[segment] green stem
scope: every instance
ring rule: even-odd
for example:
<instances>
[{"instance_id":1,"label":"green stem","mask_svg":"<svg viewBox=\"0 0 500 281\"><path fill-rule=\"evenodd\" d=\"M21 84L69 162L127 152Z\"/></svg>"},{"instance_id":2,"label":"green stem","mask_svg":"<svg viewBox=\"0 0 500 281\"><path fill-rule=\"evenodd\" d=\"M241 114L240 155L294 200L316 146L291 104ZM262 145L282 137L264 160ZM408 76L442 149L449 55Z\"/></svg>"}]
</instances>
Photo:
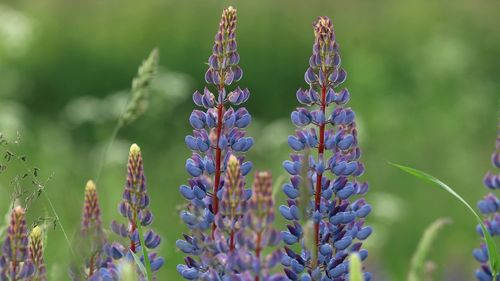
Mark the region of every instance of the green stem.
<instances>
[{"instance_id":1,"label":"green stem","mask_svg":"<svg viewBox=\"0 0 500 281\"><path fill-rule=\"evenodd\" d=\"M151 266L148 254L147 249L144 242L144 237L142 227L140 224L136 226L138 227L137 228L140 242L145 264L146 270L146 278L148 281L152 281L152 275Z\"/></svg>"},{"instance_id":2,"label":"green stem","mask_svg":"<svg viewBox=\"0 0 500 281\"><path fill-rule=\"evenodd\" d=\"M123 124L122 119L123 114L121 114L120 118L116 124L113 131L105 150L104 151L101 157L101 158L95 179L95 183L97 184L103 169L105 161L110 149L116 138L120 129L121 129Z\"/></svg>"},{"instance_id":3,"label":"green stem","mask_svg":"<svg viewBox=\"0 0 500 281\"><path fill-rule=\"evenodd\" d=\"M43 191L44 196L46 199L51 209L53 214L58 222L64 237L71 253L74 257L74 252L72 246L72 245L66 232L58 215L52 202L49 197L45 191Z\"/></svg>"}]
</instances>

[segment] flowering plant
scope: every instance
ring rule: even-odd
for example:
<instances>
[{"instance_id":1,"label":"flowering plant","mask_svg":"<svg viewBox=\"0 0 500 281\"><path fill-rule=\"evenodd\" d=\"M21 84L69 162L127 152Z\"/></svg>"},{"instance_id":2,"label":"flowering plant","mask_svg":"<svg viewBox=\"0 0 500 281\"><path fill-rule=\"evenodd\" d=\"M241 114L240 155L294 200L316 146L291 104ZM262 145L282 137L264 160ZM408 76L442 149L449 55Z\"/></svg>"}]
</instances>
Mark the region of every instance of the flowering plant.
<instances>
[{"instance_id":1,"label":"flowering plant","mask_svg":"<svg viewBox=\"0 0 500 281\"><path fill-rule=\"evenodd\" d=\"M361 249L362 243L372 232L371 227L364 227L364 219L372 210L363 197L369 188L366 182L359 182L358 177L364 173L364 165L359 161L361 154L358 144L354 111L346 106L350 96L347 89L338 89L347 77L345 70L340 65L339 47L334 32L332 21L327 17L319 17L314 24L315 41L313 47L313 53L309 61L309 67L305 74L305 81L310 85L308 90L299 89L296 95L299 102L308 107L300 107L291 114L292 123L299 128L294 136L288 137L288 143L295 152L291 155L291 159L283 163L285 170L291 175L290 182L284 185L283 190L288 198L287 205L280 206L279 210L283 217L291 222L287 227L287 231L282 231L283 241L288 245L301 244L301 251L297 252L288 247L285 248L287 254L282 261L288 278L292 280L347 280L348 272L348 254L357 251L363 261L367 256L367 251ZM366 280L370 280L370 275L367 271L364 275ZM317 150L317 158L312 155L312 150ZM328 172L334 177L329 179Z\"/></svg>"}]
</instances>

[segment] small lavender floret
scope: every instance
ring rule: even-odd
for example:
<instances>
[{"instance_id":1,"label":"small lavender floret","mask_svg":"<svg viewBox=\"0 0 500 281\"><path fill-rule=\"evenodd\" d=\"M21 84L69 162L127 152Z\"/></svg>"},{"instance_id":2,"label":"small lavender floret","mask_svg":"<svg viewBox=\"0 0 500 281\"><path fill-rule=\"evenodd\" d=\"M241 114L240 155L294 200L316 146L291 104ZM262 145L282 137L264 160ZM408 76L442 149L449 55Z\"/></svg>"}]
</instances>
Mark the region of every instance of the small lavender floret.
<instances>
[{"instance_id":1,"label":"small lavender floret","mask_svg":"<svg viewBox=\"0 0 500 281\"><path fill-rule=\"evenodd\" d=\"M360 182L357 178L363 174L364 167L360 160L361 153L358 144L354 111L345 106L350 97L348 90L339 88L348 75L340 65L339 49L335 36L332 21L327 17L319 17L314 24L315 43L304 78L309 85L309 89L297 91L296 95L298 102L307 107L298 107L291 115L291 121L297 127L296 134L288 137L288 144L294 152L289 160L284 161L283 167L291 175L290 182L283 185L283 191L288 197L287 204L279 207L280 214L290 222L281 234L284 243L288 245L301 244L301 251L297 253L290 247L285 247L285 254L281 261L285 268L285 274L291 280L312 280L316 281L331 280L348 280L348 255L352 252L358 252L363 260L367 257L367 251L361 249L362 241L368 238L372 232L372 228L364 225L364 218L371 212L371 206L362 198L369 188L365 182ZM366 272L366 280L370 279Z\"/></svg>"},{"instance_id":2,"label":"small lavender floret","mask_svg":"<svg viewBox=\"0 0 500 281\"><path fill-rule=\"evenodd\" d=\"M500 236L500 199L494 194L492 192L500 188L500 178L499 174L488 171L484 178L484 186L491 191L481 200L479 200L477 205L484 218L483 221L487 230L491 236ZM473 254L474 258L481 264L475 273L477 280L482 281L491 281L493 278L489 265L488 251L485 244L483 242L479 248L474 249ZM492 166L495 168L500 169L499 161L500 159L500 123L496 141L496 146L491 158ZM481 228L478 224L475 229L482 238L484 236ZM500 276L497 276L496 281L500 280Z\"/></svg>"}]
</instances>

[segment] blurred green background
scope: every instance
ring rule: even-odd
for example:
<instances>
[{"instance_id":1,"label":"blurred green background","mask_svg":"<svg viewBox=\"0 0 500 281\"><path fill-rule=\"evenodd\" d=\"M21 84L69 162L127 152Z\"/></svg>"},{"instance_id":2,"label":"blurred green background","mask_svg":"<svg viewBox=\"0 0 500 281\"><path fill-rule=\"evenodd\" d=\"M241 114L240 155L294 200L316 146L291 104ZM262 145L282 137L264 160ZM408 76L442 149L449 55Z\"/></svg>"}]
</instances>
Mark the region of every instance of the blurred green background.
<instances>
[{"instance_id":1,"label":"blurred green background","mask_svg":"<svg viewBox=\"0 0 500 281\"><path fill-rule=\"evenodd\" d=\"M205 86L203 77L222 9L231 4L238 9L238 44L244 76L239 85L249 88L252 94L247 106L254 119L249 131L257 143L248 155L258 169L270 169L276 177L284 173L280 164L289 156L285 138L294 131L288 116L296 106L295 91L306 84L303 80L313 40L311 25L318 14L333 17L344 66L349 74L346 84L352 95L350 105L357 112L363 157L367 169L364 177L371 185L369 199L375 208L368 222L376 229L369 243L370 253L368 268L376 274L375 280L403 280L413 251L425 227L438 217L448 216L455 222L442 233L430 256L437 266L436 280L472 280L475 266L471 251L479 242L473 218L444 192L430 187L389 166L388 161L409 165L431 172L454 187L472 204L486 193L481 178L490 167L489 158L494 146L498 119L500 84L500 2L487 0L367 1L342 1L254 0L250 1L96 0L76 1L54 0L3 0L0 4L0 132L12 140L20 132L21 142L12 149L28 156L29 162L40 168L43 179L53 175L45 188L60 215L61 222L72 237L78 232L84 184L96 175L100 160L139 64L155 46L159 48L161 69L153 86L150 107L144 116L121 131L106 160L98 186L105 225L118 216L117 208L125 179L128 148L134 141L142 147L156 228L164 237L160 252L168 262L159 275L159 280L180 280L174 268L183 258L174 246L183 228L177 213L182 200L177 187L188 179L183 165L190 153L184 144L184 136L191 131L187 119L193 107L190 93ZM59 227L48 232L47 259L50 280L67 280L66 267L70 256ZM0 175L0 210L7 212L13 189L12 175L21 167L9 167L10 172ZM45 199L35 201L28 214L30 222L50 213ZM31 189L27 181L22 188ZM279 194L278 204L285 199Z\"/></svg>"}]
</instances>

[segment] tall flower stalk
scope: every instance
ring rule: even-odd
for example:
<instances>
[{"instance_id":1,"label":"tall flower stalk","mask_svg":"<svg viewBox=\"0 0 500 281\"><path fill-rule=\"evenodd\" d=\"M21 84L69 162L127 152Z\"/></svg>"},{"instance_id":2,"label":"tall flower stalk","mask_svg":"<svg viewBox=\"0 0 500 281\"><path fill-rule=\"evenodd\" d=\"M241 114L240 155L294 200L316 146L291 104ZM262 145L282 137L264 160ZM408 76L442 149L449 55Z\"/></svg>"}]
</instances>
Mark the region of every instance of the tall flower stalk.
<instances>
[{"instance_id":1,"label":"tall flower stalk","mask_svg":"<svg viewBox=\"0 0 500 281\"><path fill-rule=\"evenodd\" d=\"M43 253L44 251L43 239L42 230L40 226L35 226L31 232L29 236L29 257L35 268L35 271L32 277L27 280L32 281L47 281L46 275L46 271Z\"/></svg>"},{"instance_id":2,"label":"tall flower stalk","mask_svg":"<svg viewBox=\"0 0 500 281\"><path fill-rule=\"evenodd\" d=\"M255 173L252 191L252 196L248 203L248 210L244 216L244 230L239 233L238 238L239 244L249 252L245 254L251 258L251 265L245 273L243 280L254 281L271 281L287 280L283 274L273 272L273 268L280 262L282 255L282 251L278 249L266 254L262 252L268 248L275 248L281 241L281 237L278 231L272 227L275 218L272 179L271 173L267 171L260 171Z\"/></svg>"},{"instance_id":3,"label":"tall flower stalk","mask_svg":"<svg viewBox=\"0 0 500 281\"><path fill-rule=\"evenodd\" d=\"M127 177L121 203L119 205L119 211L122 216L128 220L124 225L113 220L111 227L113 232L129 240L127 247L116 242L111 245L110 250L110 255L115 259L127 258L129 261L133 261L133 255L140 256L141 262L148 264L149 259L150 270L155 274L164 264L164 259L155 252L147 253L148 249L153 250L157 248L161 241L161 237L151 229L147 230L144 236L144 245L142 245L139 234L142 233L142 228L150 226L153 221L153 215L149 208L150 200L147 190L146 179L144 172L142 154L138 145L133 144L130 149L127 170ZM145 280L146 276L141 273L141 280Z\"/></svg>"},{"instance_id":4,"label":"tall flower stalk","mask_svg":"<svg viewBox=\"0 0 500 281\"><path fill-rule=\"evenodd\" d=\"M224 196L226 168L231 155L238 158L242 178L248 174L252 166L251 162L245 162L243 154L249 150L253 144L253 139L245 136L245 129L251 121L250 113L243 107L233 109L249 99L249 90L231 86L242 78L242 70L239 66L239 55L236 48L236 24L237 16L236 9L230 7L223 10L222 16L216 36L212 54L208 60L209 67L205 75L205 79L208 85L201 93L197 91L193 94L193 102L204 110L193 110L190 116L189 121L194 130L192 135L188 135L185 139L187 146L193 151L192 155L186 162L186 169L191 177L188 184L180 187L181 194L189 201L186 210L181 212L181 217L190 230L190 234L185 234L183 240L178 240L177 245L180 249L193 256L185 258L186 265L179 265L178 269L184 278L193 280L199 278L206 280L216 280L225 274L224 262L213 258L218 252L216 235L221 232L215 220L222 207L220 202Z\"/></svg>"},{"instance_id":5,"label":"tall flower stalk","mask_svg":"<svg viewBox=\"0 0 500 281\"><path fill-rule=\"evenodd\" d=\"M245 181L241 173L239 160L232 154L229 158L225 175L224 185L220 202L220 211L216 214L215 223L218 229L216 237L220 248L227 248L229 253L233 253L236 248L235 234L241 230L243 226L243 215L247 212L248 206L247 202L252 194L250 189L245 189ZM225 243L224 234L229 238L229 243Z\"/></svg>"},{"instance_id":6,"label":"tall flower stalk","mask_svg":"<svg viewBox=\"0 0 500 281\"><path fill-rule=\"evenodd\" d=\"M36 270L35 266L29 257L29 243L26 226L25 211L22 207L18 206L11 211L10 222L4 242L2 246L2 254L0 258L0 281L16 281L25 280L33 276Z\"/></svg>"},{"instance_id":7,"label":"tall flower stalk","mask_svg":"<svg viewBox=\"0 0 500 281\"><path fill-rule=\"evenodd\" d=\"M287 226L288 230L282 232L284 242L289 245L300 243L302 250L298 253L288 247L284 247L287 254L282 260L288 278L292 280L347 280L348 268L348 256L350 252L358 252L362 260L366 259L367 251L361 249L362 242L371 234L372 228L364 226L364 219L372 209L362 196L369 190L367 183L358 181L358 177L364 172L364 165L359 161L361 154L357 140L357 134L354 111L346 106L350 96L348 90L338 88L346 79L346 72L340 65L339 47L335 37L332 21L327 17L320 17L313 23L315 39L312 56L309 61L310 66L305 73L305 81L310 85L308 90L299 89L296 95L299 102L308 107L300 107L290 115L293 124L299 128L294 136L289 136L288 143L295 152L291 156L291 160L284 161L284 168L291 176L290 183L283 185L284 192L289 198L287 204L280 206L280 213L292 223ZM370 274L365 272L365 279L369 280Z\"/></svg>"},{"instance_id":8,"label":"tall flower stalk","mask_svg":"<svg viewBox=\"0 0 500 281\"><path fill-rule=\"evenodd\" d=\"M478 207L484 217L484 223L491 236L500 236L500 200L493 192L496 190L500 189L500 176L499 172L492 172L488 171L484 178L484 186L490 190L490 191L483 199L478 202ZM489 281L493 280L492 273L489 264L488 250L485 244L481 244L479 248L474 249L473 254L477 261L481 263L481 266L475 271L476 278L480 281ZM500 169L500 122L499 126L495 149L491 157L491 161L494 168ZM479 224L476 229L479 234L483 237L483 233ZM498 275L495 280L500 280Z\"/></svg>"},{"instance_id":9,"label":"tall flower stalk","mask_svg":"<svg viewBox=\"0 0 500 281\"><path fill-rule=\"evenodd\" d=\"M112 262L106 252L107 243L104 231L102 226L101 213L96 185L91 179L86 184L84 194L84 202L83 206L79 241L82 247L78 252L82 258L77 262L84 265L73 266L70 272L71 279L76 281L83 280L98 280L103 274L110 275L114 275L109 271L114 269L111 263Z\"/></svg>"}]
</instances>

